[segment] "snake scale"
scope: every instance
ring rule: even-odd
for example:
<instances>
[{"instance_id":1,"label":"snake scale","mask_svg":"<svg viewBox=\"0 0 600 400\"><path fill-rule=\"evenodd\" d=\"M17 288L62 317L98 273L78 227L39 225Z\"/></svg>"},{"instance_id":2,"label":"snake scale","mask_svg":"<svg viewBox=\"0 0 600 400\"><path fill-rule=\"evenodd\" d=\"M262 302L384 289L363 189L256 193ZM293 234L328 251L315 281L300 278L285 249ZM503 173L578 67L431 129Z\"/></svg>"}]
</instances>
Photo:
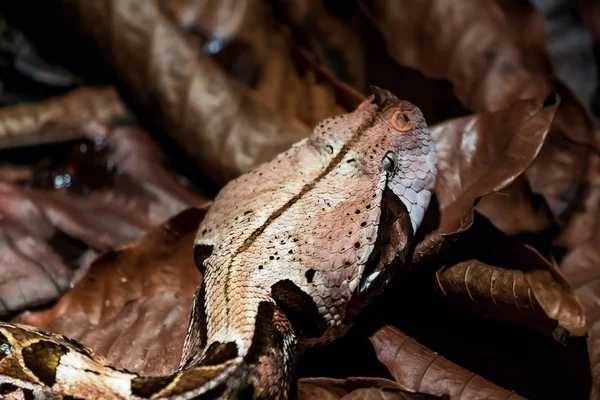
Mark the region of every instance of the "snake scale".
<instances>
[{"instance_id":1,"label":"snake scale","mask_svg":"<svg viewBox=\"0 0 600 400\"><path fill-rule=\"evenodd\" d=\"M203 276L203 281L196 294L180 367L174 374L166 376L142 376L112 367L76 341L21 325L0 322L0 393L4 398L23 399L251 399L288 399L296 358L303 348L332 341L347 332L355 315L376 296L408 257L413 237L429 204L436 177L434 144L419 108L373 86L373 95L352 112L323 121L308 138L302 140L271 161L227 184L221 191L199 227L194 248L195 261Z\"/></svg>"}]
</instances>

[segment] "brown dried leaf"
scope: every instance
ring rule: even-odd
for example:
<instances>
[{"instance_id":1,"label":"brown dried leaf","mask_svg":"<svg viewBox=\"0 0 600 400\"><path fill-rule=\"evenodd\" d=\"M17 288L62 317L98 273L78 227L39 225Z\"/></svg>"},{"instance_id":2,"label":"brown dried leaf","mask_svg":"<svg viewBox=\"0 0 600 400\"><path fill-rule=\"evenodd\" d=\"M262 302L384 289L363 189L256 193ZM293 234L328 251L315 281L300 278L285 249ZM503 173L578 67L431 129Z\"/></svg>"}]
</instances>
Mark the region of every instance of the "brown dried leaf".
<instances>
[{"instance_id":1,"label":"brown dried leaf","mask_svg":"<svg viewBox=\"0 0 600 400\"><path fill-rule=\"evenodd\" d=\"M579 300L566 279L562 274L554 262L550 262L545 259L534 249L528 246L525 246L518 251L518 259L526 266L524 269L525 276L534 294L540 305L549 317L558 321L559 325L563 327L572 334L576 336L581 336L587 333L587 328L583 309Z\"/></svg>"},{"instance_id":2,"label":"brown dried leaf","mask_svg":"<svg viewBox=\"0 0 600 400\"><path fill-rule=\"evenodd\" d=\"M570 213L578 201L578 196L584 184L590 150L585 147L572 142L566 139L553 127L550 131L540 153L527 170L525 175L534 193L538 193L542 195L559 221L563 221L568 218Z\"/></svg>"},{"instance_id":3,"label":"brown dried leaf","mask_svg":"<svg viewBox=\"0 0 600 400\"><path fill-rule=\"evenodd\" d=\"M27 104L0 108L0 149L21 146L71 140L87 135L94 134L103 136L108 125L127 116L127 111L114 87L105 87L101 88L84 88L74 90L65 95L47 100L36 104Z\"/></svg>"},{"instance_id":4,"label":"brown dried leaf","mask_svg":"<svg viewBox=\"0 0 600 400\"><path fill-rule=\"evenodd\" d=\"M465 309L489 317L493 316L516 321L539 330L543 333L557 335L556 340L564 341L560 330L554 331L555 323L575 336L581 336L587 332L582 308L577 298L561 273L531 248L525 247L531 254L530 258L536 258L540 261L532 268L509 270L489 265L476 260L464 261L436 272L436 282L439 289L446 298L461 305Z\"/></svg>"},{"instance_id":5,"label":"brown dried leaf","mask_svg":"<svg viewBox=\"0 0 600 400\"><path fill-rule=\"evenodd\" d=\"M514 182L500 191L483 197L477 205L476 210L490 220L494 225L507 234L513 235L525 232L540 232L552 226L554 218L546 202L533 193L529 184L523 174L516 178Z\"/></svg>"},{"instance_id":6,"label":"brown dried leaf","mask_svg":"<svg viewBox=\"0 0 600 400\"><path fill-rule=\"evenodd\" d=\"M192 251L196 228L203 217L207 209L187 209L122 250L105 253L94 261L87 275L55 305L48 310L24 313L18 318L19 322L43 328L60 317L82 312L91 324L95 325L106 322L116 317L127 303L145 296L150 297L158 293L173 291L185 298L191 299L200 282L200 275L193 262Z\"/></svg>"},{"instance_id":7,"label":"brown dried leaf","mask_svg":"<svg viewBox=\"0 0 600 400\"><path fill-rule=\"evenodd\" d=\"M476 260L467 260L442 269L436 272L436 281L437 287L445 297L451 301L455 301L464 305L469 305L468 310L475 308L484 315L494 312L507 315L516 314L525 321L529 318L543 321L547 318L533 294L530 286L525 278L523 271L517 270L507 270L489 265Z\"/></svg>"},{"instance_id":8,"label":"brown dried leaf","mask_svg":"<svg viewBox=\"0 0 600 400\"><path fill-rule=\"evenodd\" d=\"M339 79L361 91L366 91L365 76L366 61L364 40L355 10L350 11L352 5L341 6L343 16L334 14L321 0L283 0L281 5L294 27L296 32L308 46L311 51L316 57L320 64L332 71Z\"/></svg>"},{"instance_id":9,"label":"brown dried leaf","mask_svg":"<svg viewBox=\"0 0 600 400\"><path fill-rule=\"evenodd\" d=\"M227 76L209 57L196 51L172 22L160 12L156 0L142 2L135 0L64 0L65 7L71 11L75 21L94 38L123 82L127 83L129 91L148 115L155 116L173 139L194 158L205 172L217 181L223 183L265 161L287 148L293 143L308 135L309 129L299 121L289 121L263 103L272 96L271 87L263 97L250 94L247 90Z\"/></svg>"},{"instance_id":10,"label":"brown dried leaf","mask_svg":"<svg viewBox=\"0 0 600 400\"><path fill-rule=\"evenodd\" d=\"M395 382L386 379L378 378L351 378L344 379L322 378L302 378L297 383L297 396L298 400L310 400L314 399L331 400L428 400L443 399L441 397L418 393L408 390L403 386Z\"/></svg>"},{"instance_id":11,"label":"brown dried leaf","mask_svg":"<svg viewBox=\"0 0 600 400\"><path fill-rule=\"evenodd\" d=\"M364 7L387 39L390 54L401 64L415 68L430 77L447 79L452 82L458 98L468 107L476 111L492 111L507 107L517 100L540 96L552 87L561 95L562 101L556 113L551 132L558 139L547 141L541 152L551 155L550 159L540 156L526 173L533 192L542 195L556 216L563 218L565 209L570 208L580 184L585 165L588 149L581 145L600 147L600 136L596 134L588 111L571 90L559 81L549 81L552 71L545 43L546 33L543 16L528 2L486 0L482 1L462 0L450 2L434 0L403 0L392 2L374 0L365 2L370 7ZM555 148L556 141L570 142L567 146ZM560 155L567 162L551 163L558 159Z\"/></svg>"},{"instance_id":12,"label":"brown dried leaf","mask_svg":"<svg viewBox=\"0 0 600 400\"><path fill-rule=\"evenodd\" d=\"M174 372L179 365L192 306L192 295L184 296L179 291L165 290L127 302L118 314L97 324L91 323L85 312L81 311L63 315L43 330L62 334L79 341L98 354L102 354L110 364L145 375L166 375Z\"/></svg>"},{"instance_id":13,"label":"brown dried leaf","mask_svg":"<svg viewBox=\"0 0 600 400\"><path fill-rule=\"evenodd\" d=\"M583 186L582 190L578 192L577 200L578 206L570 216L568 223L563 229L560 235L556 239L554 244L560 246L570 249L583 245L590 240L593 235L599 218L600 204L600 156L596 154L592 154L587 165L586 177ZM565 158L561 157L554 163L561 161L564 163ZM561 268L565 268L564 261Z\"/></svg>"},{"instance_id":14,"label":"brown dried leaf","mask_svg":"<svg viewBox=\"0 0 600 400\"><path fill-rule=\"evenodd\" d=\"M519 101L509 108L492 113L486 113L450 120L432 127L431 131L436 144L436 150L438 157L438 178L436 186L436 194L440 204L441 220L439 229L441 233L453 233L465 226L465 221L471 218L476 201L482 196L499 191L511 184L532 162L540 150L551 124L559 102L554 93L544 102L537 100L527 100Z\"/></svg>"},{"instance_id":15,"label":"brown dried leaf","mask_svg":"<svg viewBox=\"0 0 600 400\"><path fill-rule=\"evenodd\" d=\"M566 228L556 242L570 250L560 264L567 280L573 285L575 291L584 308L589 327L588 347L593 381L590 399L600 399L600 301L600 268L600 225L598 216L600 189L600 157L593 155L587 172L586 189L582 196L582 206L570 220Z\"/></svg>"},{"instance_id":16,"label":"brown dried leaf","mask_svg":"<svg viewBox=\"0 0 600 400\"><path fill-rule=\"evenodd\" d=\"M554 325L557 324L572 335L577 336L585 335L587 329L583 309L573 290L553 261L549 261L536 250L503 233L484 218L477 218L474 225L452 249L444 261L447 271L438 272L438 285L442 285L442 292L467 305L466 309L479 308L479 312L485 311L485 317L493 313L497 317L512 319L538 329L545 333L562 334L560 330L553 332ZM563 341L564 337L560 336L556 339Z\"/></svg>"},{"instance_id":17,"label":"brown dried leaf","mask_svg":"<svg viewBox=\"0 0 600 400\"><path fill-rule=\"evenodd\" d=\"M396 381L412 390L437 395L450 395L451 400L481 399L514 400L523 398L486 380L482 377L460 367L421 345L392 326L385 326L369 338L375 349L378 358L389 370Z\"/></svg>"},{"instance_id":18,"label":"brown dried leaf","mask_svg":"<svg viewBox=\"0 0 600 400\"><path fill-rule=\"evenodd\" d=\"M57 298L70 288L72 282L78 280L87 270L87 266L95 255L94 250L81 251L77 248L69 248L68 245L73 246L63 232L54 228L51 222L27 199L15 194L11 186L7 189L13 194L5 193L7 187L0 182L0 216L0 279L0 315L12 314L28 306L34 306L46 303ZM56 252L56 245L62 245L63 250L72 250L72 259ZM79 270L73 268L72 263L82 265ZM7 215L8 207L17 214ZM26 217L20 220L20 216Z\"/></svg>"},{"instance_id":19,"label":"brown dried leaf","mask_svg":"<svg viewBox=\"0 0 600 400\"><path fill-rule=\"evenodd\" d=\"M515 100L542 96L550 90L544 79L529 71L523 63L516 35L502 10L493 0L477 1L464 0L449 2L433 0L401 0L393 2L374 0L369 2L369 12L388 42L389 53L401 64L417 69L429 77L450 80L459 99L469 108L476 111L494 111L509 107Z\"/></svg>"},{"instance_id":20,"label":"brown dried leaf","mask_svg":"<svg viewBox=\"0 0 600 400\"><path fill-rule=\"evenodd\" d=\"M286 25L276 19L271 7L264 0L243 0L234 2L209 0L176 2L165 0L159 0L159 6L189 33L188 38L194 33L199 36L203 50L225 70L239 81L253 88L256 95L271 109L278 112L287 120L296 119L311 127L324 118L341 113L329 88L315 81L313 73L309 70L304 70L297 65L294 52L296 44Z\"/></svg>"},{"instance_id":21,"label":"brown dried leaf","mask_svg":"<svg viewBox=\"0 0 600 400\"><path fill-rule=\"evenodd\" d=\"M57 159L53 165L21 166L18 174L11 165L1 166L0 181L0 243L5 250L0 262L0 315L9 314L54 300L82 278L98 252L117 249L137 238L146 231L188 207L209 203L206 199L179 184L176 177L160 163L164 157L159 148L140 129L114 129L97 149L93 143L83 141L73 145L68 161Z\"/></svg>"},{"instance_id":22,"label":"brown dried leaf","mask_svg":"<svg viewBox=\"0 0 600 400\"><path fill-rule=\"evenodd\" d=\"M531 3L488 0L481 1L461 0L450 2L435 0L403 0L391 2L379 0L370 0L365 8L386 39L390 55L403 65L417 69L429 77L446 79L452 82L456 95L469 108L475 111L496 111L512 105L517 99L528 99L542 96L554 87L563 96L563 105L558 109L556 126L569 138L579 143L600 146L599 137L594 137L593 124L588 111L572 92L560 82L551 83L548 79L552 72L546 48L544 22L542 16Z\"/></svg>"}]
</instances>

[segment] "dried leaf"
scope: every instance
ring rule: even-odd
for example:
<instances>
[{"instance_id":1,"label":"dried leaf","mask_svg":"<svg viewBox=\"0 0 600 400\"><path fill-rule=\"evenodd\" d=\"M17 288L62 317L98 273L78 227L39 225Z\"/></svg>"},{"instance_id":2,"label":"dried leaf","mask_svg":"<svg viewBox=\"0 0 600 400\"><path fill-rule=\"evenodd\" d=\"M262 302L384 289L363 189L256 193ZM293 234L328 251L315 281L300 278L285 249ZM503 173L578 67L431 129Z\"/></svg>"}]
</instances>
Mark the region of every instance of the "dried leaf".
<instances>
[{"instance_id":1,"label":"dried leaf","mask_svg":"<svg viewBox=\"0 0 600 400\"><path fill-rule=\"evenodd\" d=\"M96 324L92 323L84 311L75 312L61 316L43 330L61 334L77 340L98 354L102 354L110 364L145 375L166 375L174 372L179 365L192 306L192 295L183 296L180 291L174 291L166 289L125 303L119 313Z\"/></svg>"},{"instance_id":2,"label":"dried leaf","mask_svg":"<svg viewBox=\"0 0 600 400\"><path fill-rule=\"evenodd\" d=\"M24 313L19 317L18 322L44 328L60 317L72 315L79 312L83 313L91 324L95 325L106 322L116 317L127 303L145 296L149 297L158 293L174 291L182 297L191 299L200 282L200 276L193 262L192 251L196 228L205 214L205 209L189 209L179 214L122 250L105 253L94 261L88 274L55 305L48 310Z\"/></svg>"},{"instance_id":3,"label":"dried leaf","mask_svg":"<svg viewBox=\"0 0 600 400\"><path fill-rule=\"evenodd\" d=\"M331 400L429 400L442 399L443 397L434 396L420 393L415 393L409 390L397 383L386 379L378 378L351 378L343 379L321 378L302 378L297 383L297 396L298 400L310 400L314 399Z\"/></svg>"},{"instance_id":4,"label":"dried leaf","mask_svg":"<svg viewBox=\"0 0 600 400\"><path fill-rule=\"evenodd\" d=\"M578 202L577 198L585 183L585 177L590 153L589 149L565 139L556 129L552 127L538 156L526 171L525 175L534 193L538 193L543 196L553 213L559 221L564 222Z\"/></svg>"},{"instance_id":5,"label":"dried leaf","mask_svg":"<svg viewBox=\"0 0 600 400\"><path fill-rule=\"evenodd\" d=\"M155 0L141 2L136 0L97 0L91 1L65 0L64 4L72 13L76 22L94 38L122 80L127 83L128 89L145 112L158 118L163 127L180 146L188 152L207 174L217 181L223 183L267 160L289 147L293 143L308 135L309 129L297 121L286 121L282 116L266 106L261 98L250 94L239 84L224 74L208 56L201 54L192 47L169 19L161 13Z\"/></svg>"},{"instance_id":6,"label":"dried leaf","mask_svg":"<svg viewBox=\"0 0 600 400\"><path fill-rule=\"evenodd\" d=\"M582 304L589 327L588 347L592 378L592 392L589 399L600 399L600 309L598 300L600 295L600 270L598 266L600 262L600 225L598 215L598 210L600 190L600 158L596 154L591 159L586 178L586 190L581 197L582 206L570 220L568 225L556 242L570 250L561 262L561 267L567 280L573 285L575 292Z\"/></svg>"},{"instance_id":7,"label":"dried leaf","mask_svg":"<svg viewBox=\"0 0 600 400\"><path fill-rule=\"evenodd\" d=\"M517 269L509 270L485 264L477 260L464 261L436 272L436 282L439 289L446 298L461 305L465 309L487 317L493 316L514 321L539 330L543 333L557 335L555 338L560 341L565 340L560 330L555 330L555 323L575 336L581 336L587 332L582 308L572 290L560 272L549 264L531 248L527 248L533 258L538 258L539 262L532 268L527 268L523 271ZM538 300L538 296L543 305Z\"/></svg>"},{"instance_id":8,"label":"dried leaf","mask_svg":"<svg viewBox=\"0 0 600 400\"><path fill-rule=\"evenodd\" d=\"M488 0L481 1L463 0L448 2L437 0L403 0L392 2L372 0L364 8L387 39L389 52L400 64L417 69L429 77L446 79L452 82L456 95L469 108L475 111L495 111L511 106L517 99L529 99L544 96L552 87L563 96L563 103L557 112L556 126L569 138L579 143L599 147L600 137L594 136L593 125L588 111L572 92L560 82L551 82L546 78L552 74L551 65L546 50L543 18L531 3Z\"/></svg>"},{"instance_id":9,"label":"dried leaf","mask_svg":"<svg viewBox=\"0 0 600 400\"><path fill-rule=\"evenodd\" d=\"M257 96L273 111L277 111L286 119L296 119L311 127L324 118L342 113L328 87L315 80L312 71L300 68L297 64L294 39L287 26L275 18L275 14L269 4L262 0L244 0L233 2L211 0L175 2L159 0L159 4L167 15L171 15L190 37L194 34L200 39L202 49L226 71L239 81L253 88Z\"/></svg>"},{"instance_id":10,"label":"dried leaf","mask_svg":"<svg viewBox=\"0 0 600 400\"><path fill-rule=\"evenodd\" d=\"M438 178L436 186L436 194L440 204L441 220L439 229L441 233L453 233L460 229L472 214L476 200L485 195L502 190L517 178L530 164L539 152L551 124L559 102L554 93L543 103L538 100L519 101L509 108L492 113L484 113L447 121L432 127L431 131L435 141L438 158Z\"/></svg>"},{"instance_id":11,"label":"dried leaf","mask_svg":"<svg viewBox=\"0 0 600 400\"><path fill-rule=\"evenodd\" d=\"M498 192L483 197L477 205L476 210L490 220L497 227L507 234L512 235L528 232L540 232L551 227L554 221L554 217L545 201L537 195L533 193L529 184L523 174L516 178L514 182Z\"/></svg>"},{"instance_id":12,"label":"dried leaf","mask_svg":"<svg viewBox=\"0 0 600 400\"><path fill-rule=\"evenodd\" d=\"M311 51L323 66L332 71L339 79L361 91L366 91L365 76L366 63L364 38L361 34L356 13L351 4L338 6L338 13L334 13L331 6L327 7L322 1L314 0L284 0L281 6L292 23L301 42L306 42Z\"/></svg>"},{"instance_id":13,"label":"dried leaf","mask_svg":"<svg viewBox=\"0 0 600 400\"><path fill-rule=\"evenodd\" d=\"M528 246L524 246L523 248L519 249L518 256L522 263L527 266L525 270L525 276L536 298L541 306L549 317L557 320L559 324L572 334L576 336L581 336L587 333L587 328L582 307L578 298L573 292L571 287L554 262L550 262L546 260L534 249Z\"/></svg>"},{"instance_id":14,"label":"dried leaf","mask_svg":"<svg viewBox=\"0 0 600 400\"><path fill-rule=\"evenodd\" d=\"M454 246L445 260L444 270L438 272L438 286L443 286L441 291L459 301L458 296L463 306L468 304L468 309L481 307L479 312L485 311L485 315L491 314L520 322L540 330L545 333L561 334L560 330L553 333L555 323L574 336L583 336L587 330L583 309L573 290L554 262L550 262L536 250L501 232L485 219L478 217L472 229L461 237L461 242ZM564 341L564 337L556 337L560 341ZM536 322L546 320L542 325Z\"/></svg>"},{"instance_id":15,"label":"dried leaf","mask_svg":"<svg viewBox=\"0 0 600 400\"><path fill-rule=\"evenodd\" d=\"M127 111L113 86L102 88L84 88L75 90L65 95L57 97L35 104L24 104L0 109L0 150L12 147L72 140L92 133L102 136L106 131L106 127L112 123L127 116Z\"/></svg>"},{"instance_id":16,"label":"dried leaf","mask_svg":"<svg viewBox=\"0 0 600 400\"><path fill-rule=\"evenodd\" d=\"M0 193L0 212L3 216L0 222L0 289L0 315L12 314L28 306L35 306L49 302L57 298L70 288L73 281L78 280L87 269L86 265L95 254L94 250L82 251L77 248L71 249L71 258L64 257L54 249L57 243L70 244L68 237L62 232L54 228L47 218L27 200ZM5 215L7 201L28 219L13 219L14 215ZM82 264L80 270L74 269L72 264Z\"/></svg>"},{"instance_id":17,"label":"dried leaf","mask_svg":"<svg viewBox=\"0 0 600 400\"><path fill-rule=\"evenodd\" d=\"M568 223L554 242L555 245L571 249L582 245L592 237L599 218L600 194L600 155L594 154L590 156L585 179L581 189L578 194L576 201L577 207L570 216ZM566 267L563 263L562 268Z\"/></svg>"},{"instance_id":18,"label":"dried leaf","mask_svg":"<svg viewBox=\"0 0 600 400\"><path fill-rule=\"evenodd\" d=\"M392 326L385 326L376 332L370 339L375 349L378 358L389 370L396 381L412 390L437 395L449 395L452 400L472 399L477 398L511 400L521 399L523 398L486 380L482 377L460 367L421 345Z\"/></svg>"},{"instance_id":19,"label":"dried leaf","mask_svg":"<svg viewBox=\"0 0 600 400\"><path fill-rule=\"evenodd\" d=\"M585 167L577 169L570 168L564 163L554 163L557 153L567 160L574 159L573 168L585 163L588 150L582 145L600 147L600 137L596 134L588 111L571 90L559 81L547 81L552 72L545 44L546 32L542 15L528 2L499 1L489 0L480 1L462 0L451 2L432 0L423 1L405 0L390 3L383 1L367 1L370 7L364 7L387 39L390 54L401 64L415 68L429 77L447 79L452 82L457 96L468 107L476 111L492 111L507 107L517 100L538 97L552 88L560 94L562 99L553 123L551 136L558 136L556 140L572 142L556 150L553 139L546 142L541 153L549 154L552 158L538 157L526 174L533 192L542 195L556 216L563 219L563 211L571 206Z\"/></svg>"},{"instance_id":20,"label":"dried leaf","mask_svg":"<svg viewBox=\"0 0 600 400\"><path fill-rule=\"evenodd\" d=\"M429 77L450 80L459 99L469 108L476 111L496 111L510 106L517 99L525 99L543 96L550 88L543 78L529 71L523 63L516 36L502 10L493 0L479 1L466 0L450 2L432 0L424 1L413 0L387 1L374 0L369 2L369 12L386 39L390 54L401 64L417 69Z\"/></svg>"},{"instance_id":21,"label":"dried leaf","mask_svg":"<svg viewBox=\"0 0 600 400\"><path fill-rule=\"evenodd\" d=\"M123 128L112 131L98 147L93 143L84 141L66 148L67 160L57 159L50 165L43 163L37 166L22 166L18 174L12 165L0 166L0 181L0 244L6 249L0 263L0 315L5 315L55 300L82 278L98 252L119 248L137 238L147 230L159 224L173 215L190 206L208 204L207 199L179 184L175 175L165 169L161 162L164 157L161 151L140 129Z\"/></svg>"}]
</instances>

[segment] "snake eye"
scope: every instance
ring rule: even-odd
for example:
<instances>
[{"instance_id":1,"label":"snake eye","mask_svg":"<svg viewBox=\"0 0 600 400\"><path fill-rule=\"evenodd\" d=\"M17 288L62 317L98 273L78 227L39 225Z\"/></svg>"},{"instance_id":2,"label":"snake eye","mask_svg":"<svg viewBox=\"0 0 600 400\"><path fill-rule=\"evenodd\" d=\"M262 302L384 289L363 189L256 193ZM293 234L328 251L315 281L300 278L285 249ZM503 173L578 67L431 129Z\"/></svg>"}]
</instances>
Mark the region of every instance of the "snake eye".
<instances>
[{"instance_id":1,"label":"snake eye","mask_svg":"<svg viewBox=\"0 0 600 400\"><path fill-rule=\"evenodd\" d=\"M397 111L393 114L392 118L391 123L393 127L397 130L401 132L405 132L411 129L412 127L412 123L408 116L403 112L399 111Z\"/></svg>"},{"instance_id":2,"label":"snake eye","mask_svg":"<svg viewBox=\"0 0 600 400\"><path fill-rule=\"evenodd\" d=\"M392 172L396 169L397 163L397 158L396 154L390 151L388 151L382 161L382 166L383 170L384 170L391 173Z\"/></svg>"}]
</instances>

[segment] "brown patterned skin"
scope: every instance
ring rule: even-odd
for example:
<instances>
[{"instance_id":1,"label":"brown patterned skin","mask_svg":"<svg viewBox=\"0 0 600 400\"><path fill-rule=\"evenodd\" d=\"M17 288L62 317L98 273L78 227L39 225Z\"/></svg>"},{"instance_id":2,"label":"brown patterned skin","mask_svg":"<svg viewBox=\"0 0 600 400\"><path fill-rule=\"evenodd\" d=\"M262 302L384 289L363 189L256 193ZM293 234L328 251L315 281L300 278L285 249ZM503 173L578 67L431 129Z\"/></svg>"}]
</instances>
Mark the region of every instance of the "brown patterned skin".
<instances>
[{"instance_id":1,"label":"brown patterned skin","mask_svg":"<svg viewBox=\"0 0 600 400\"><path fill-rule=\"evenodd\" d=\"M186 346L190 366L196 362L194 355L202 354L199 348L208 347L214 342L235 343L240 358L247 354L257 339L256 328L257 313L261 304L272 304L276 312L290 317L289 308L314 310L289 321L300 342L319 343L341 336L348 327L353 315L360 307L349 307L354 297L361 295L396 256L404 256L408 242L419 225L428 206L436 175L434 145L421 112L410 103L399 100L387 91L375 89L375 96L366 101L354 112L327 120L318 125L313 134L270 162L228 184L220 193L200 226L196 240L197 261L205 272L205 296L198 294L196 306L206 318L206 330L197 337L190 333ZM395 197L403 206L392 220L382 224L383 214L390 214L390 206L399 207ZM394 231L390 239L378 246L382 226ZM292 357L293 350L283 348L279 358L286 361ZM321 316L323 329L298 335L298 330L309 331L319 324ZM294 291L299 293L286 300L282 294ZM379 281L386 281L390 274L381 274ZM378 261L371 258L377 251L381 253ZM284 388L278 387L273 392L285 393ZM282 334L291 344L297 341ZM280 322L281 330L289 324ZM303 307L293 307L303 301Z\"/></svg>"},{"instance_id":2,"label":"brown patterned skin","mask_svg":"<svg viewBox=\"0 0 600 400\"><path fill-rule=\"evenodd\" d=\"M374 95L360 105L356 111L322 122L309 137L268 163L228 184L220 193L198 230L195 248L196 261L205 278L197 293L179 372L167 377L142 377L104 365L79 345L64 338L0 323L0 333L5 332L5 357L0 350L0 383L43 392L87 398L255 398L286 399L298 350L305 346L328 342L344 334L356 313L381 289L408 254L412 238L428 206L436 177L434 145L421 112L415 106L375 87ZM81 374L64 375L65 367L78 364Z\"/></svg>"}]
</instances>

